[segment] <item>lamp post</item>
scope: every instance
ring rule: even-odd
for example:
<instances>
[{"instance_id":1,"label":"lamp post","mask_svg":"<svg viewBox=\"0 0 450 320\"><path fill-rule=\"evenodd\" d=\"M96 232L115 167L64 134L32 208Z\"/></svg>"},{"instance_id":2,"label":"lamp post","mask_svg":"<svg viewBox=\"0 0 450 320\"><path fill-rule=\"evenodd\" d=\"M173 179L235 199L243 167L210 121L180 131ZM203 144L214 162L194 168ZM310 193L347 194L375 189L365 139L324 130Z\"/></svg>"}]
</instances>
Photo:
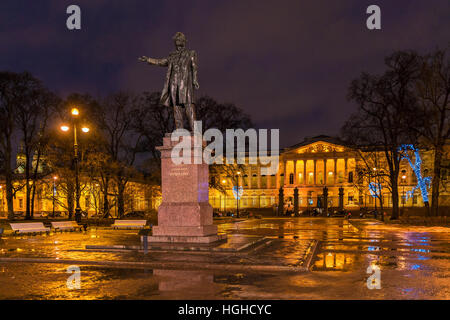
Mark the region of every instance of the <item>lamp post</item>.
<instances>
[{"instance_id":1,"label":"lamp post","mask_svg":"<svg viewBox=\"0 0 450 320\"><path fill-rule=\"evenodd\" d=\"M227 201L226 189L225 189L224 196L224 214L226 214L226 199ZM226 185L224 184L226 184L226 180L224 178L222 181L222 184ZM225 188L226 188L227 187L223 187Z\"/></svg>"},{"instance_id":2,"label":"lamp post","mask_svg":"<svg viewBox=\"0 0 450 320\"><path fill-rule=\"evenodd\" d=\"M377 212L377 199L379 196L380 203L380 207L381 205L381 196L382 198L381 189L378 196L377 190L375 192L376 197L374 197L375 209L376 214ZM375 179L376 177L376 172L377 168L375 166L373 169L374 173L373 176L377 184L378 180L379 179ZM383 221L383 212L381 212L381 218Z\"/></svg>"},{"instance_id":3,"label":"lamp post","mask_svg":"<svg viewBox=\"0 0 450 320\"><path fill-rule=\"evenodd\" d=\"M79 224L81 221L81 209L79 199L80 201L80 191L79 176L78 153L77 130L77 120L79 115L79 111L76 107L71 110L74 135L73 134L74 140L73 144L74 152L75 178L76 190L76 204L75 215L75 219ZM61 126L61 130L65 132L69 130L69 127L65 125ZM89 127L82 127L81 130L85 133L89 132Z\"/></svg>"},{"instance_id":4,"label":"lamp post","mask_svg":"<svg viewBox=\"0 0 450 320\"><path fill-rule=\"evenodd\" d=\"M55 175L53 178L53 189L52 196L53 194L52 199L52 216L54 219L55 215L55 204L56 188L56 183L55 185L57 178Z\"/></svg>"},{"instance_id":5,"label":"lamp post","mask_svg":"<svg viewBox=\"0 0 450 320\"><path fill-rule=\"evenodd\" d=\"M0 193L1 197L0 208L1 208L0 215L3 215L4 209L4 200L3 191L3 187L4 186L0 185Z\"/></svg>"},{"instance_id":6,"label":"lamp post","mask_svg":"<svg viewBox=\"0 0 450 320\"><path fill-rule=\"evenodd\" d=\"M404 213L404 208L406 200L405 190L406 176L407 175L402 175L402 185L403 191L402 189L403 196L402 201L403 211Z\"/></svg>"},{"instance_id":7,"label":"lamp post","mask_svg":"<svg viewBox=\"0 0 450 320\"><path fill-rule=\"evenodd\" d=\"M239 206L240 194L239 190L240 186L239 181L239 177L241 173L239 170L237 173L237 189L236 193L237 205L237 218L239 218Z\"/></svg>"}]
</instances>

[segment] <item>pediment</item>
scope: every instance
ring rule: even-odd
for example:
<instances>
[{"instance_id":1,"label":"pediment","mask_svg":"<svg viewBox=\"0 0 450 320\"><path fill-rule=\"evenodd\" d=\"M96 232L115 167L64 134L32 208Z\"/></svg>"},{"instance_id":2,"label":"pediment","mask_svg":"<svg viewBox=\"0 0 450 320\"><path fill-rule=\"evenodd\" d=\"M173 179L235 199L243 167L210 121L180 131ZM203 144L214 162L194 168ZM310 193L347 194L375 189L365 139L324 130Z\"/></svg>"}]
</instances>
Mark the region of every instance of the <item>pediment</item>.
<instances>
[{"instance_id":1,"label":"pediment","mask_svg":"<svg viewBox=\"0 0 450 320\"><path fill-rule=\"evenodd\" d=\"M294 148L288 151L288 153L298 154L307 153L327 153L344 152L349 150L345 146L331 143L323 141L316 141L318 142L311 143L300 147Z\"/></svg>"}]
</instances>

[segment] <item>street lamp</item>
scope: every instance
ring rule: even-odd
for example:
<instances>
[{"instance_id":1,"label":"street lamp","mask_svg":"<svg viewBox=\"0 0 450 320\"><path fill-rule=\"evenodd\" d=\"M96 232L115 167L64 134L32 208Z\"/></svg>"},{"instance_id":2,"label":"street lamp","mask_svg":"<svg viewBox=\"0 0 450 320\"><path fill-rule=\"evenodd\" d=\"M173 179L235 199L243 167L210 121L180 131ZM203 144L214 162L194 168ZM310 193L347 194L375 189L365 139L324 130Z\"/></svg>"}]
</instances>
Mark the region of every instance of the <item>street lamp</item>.
<instances>
[{"instance_id":1,"label":"street lamp","mask_svg":"<svg viewBox=\"0 0 450 320\"><path fill-rule=\"evenodd\" d=\"M81 222L81 218L80 195L79 173L78 154L77 129L77 119L79 115L79 111L77 108L73 108L71 111L73 122L72 120L74 135L74 140L73 144L74 150L75 177L76 183L76 203L75 216L75 220L79 223ZM63 125L60 129L65 132L69 131L69 126ZM89 132L89 127L82 127L81 130L85 133Z\"/></svg>"},{"instance_id":2,"label":"street lamp","mask_svg":"<svg viewBox=\"0 0 450 320\"><path fill-rule=\"evenodd\" d=\"M3 191L3 187L4 186L0 185L0 191L1 199L0 206L1 210L0 212L3 216L4 208L4 202Z\"/></svg>"},{"instance_id":3,"label":"street lamp","mask_svg":"<svg viewBox=\"0 0 450 320\"><path fill-rule=\"evenodd\" d=\"M225 188L224 197L224 214L226 214L226 201L227 199L226 190ZM225 185L227 181L224 179L220 182Z\"/></svg>"}]
</instances>

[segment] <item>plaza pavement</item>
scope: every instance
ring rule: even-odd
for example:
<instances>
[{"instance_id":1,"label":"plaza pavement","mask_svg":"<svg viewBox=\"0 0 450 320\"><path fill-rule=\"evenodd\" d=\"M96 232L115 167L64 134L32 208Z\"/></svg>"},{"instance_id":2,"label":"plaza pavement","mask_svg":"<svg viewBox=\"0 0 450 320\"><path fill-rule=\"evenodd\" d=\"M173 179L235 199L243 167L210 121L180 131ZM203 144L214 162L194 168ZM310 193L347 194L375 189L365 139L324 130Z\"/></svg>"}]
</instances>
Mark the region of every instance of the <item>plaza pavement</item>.
<instances>
[{"instance_id":1,"label":"plaza pavement","mask_svg":"<svg viewBox=\"0 0 450 320\"><path fill-rule=\"evenodd\" d=\"M147 252L141 250L107 249L114 246L136 247L140 245L137 231L100 228L89 228L87 232L55 233L48 235L5 237L0 240L0 299L226 299L450 299L450 258L449 229L440 227L406 227L382 224L372 220L348 220L337 218L266 218L219 223L219 231L227 233L230 239L241 241L259 240L240 252L192 252L155 250ZM69 290L66 285L68 265L79 265L81 270L81 290ZM366 281L369 276L366 269L371 265L377 265L381 272L381 289L368 289ZM105 249L85 249L92 246Z\"/></svg>"}]
</instances>

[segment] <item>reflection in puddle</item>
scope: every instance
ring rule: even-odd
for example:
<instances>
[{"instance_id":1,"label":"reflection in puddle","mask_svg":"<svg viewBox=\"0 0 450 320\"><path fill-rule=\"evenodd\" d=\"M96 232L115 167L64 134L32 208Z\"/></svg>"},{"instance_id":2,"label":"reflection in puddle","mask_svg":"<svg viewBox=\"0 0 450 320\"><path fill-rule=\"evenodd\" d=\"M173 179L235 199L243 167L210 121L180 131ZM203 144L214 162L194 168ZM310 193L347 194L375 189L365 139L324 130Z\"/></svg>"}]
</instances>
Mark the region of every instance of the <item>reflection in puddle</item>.
<instances>
[{"instance_id":1,"label":"reflection in puddle","mask_svg":"<svg viewBox=\"0 0 450 320\"><path fill-rule=\"evenodd\" d=\"M317 258L313 267L313 271L345 271L350 270L355 260L355 254L343 253L334 253L330 252L326 253L325 252L317 255Z\"/></svg>"},{"instance_id":2,"label":"reflection in puddle","mask_svg":"<svg viewBox=\"0 0 450 320\"><path fill-rule=\"evenodd\" d=\"M266 276L260 273L247 271L239 273L224 270L212 271L186 270L148 270L126 268L122 269L82 266L82 289L76 292L66 290L67 265L27 264L0 264L0 298L90 299L163 298L177 299L252 298L288 298L292 299L331 298L430 298L441 297L448 298L448 277L445 269L450 258L448 235L433 233L405 232L387 232L380 229L373 231L359 231L344 220L319 218L300 218L296 219L270 219L252 220L219 225L219 229L233 235L243 234L247 237L262 236L273 238L253 255L217 258L201 255L191 256L187 261L201 263L258 263L266 265L299 265L311 239L319 241L318 251L314 258L312 272L300 272L293 275L283 272ZM136 232L93 228L83 233L62 233L31 237L13 237L0 241L0 257L44 257L77 260L98 260L151 261L159 259L163 254L156 255L128 252L83 251L86 245L135 245L140 243ZM377 293L366 289L367 266L375 265L380 268L385 286ZM188 255L172 254L165 258L180 262Z\"/></svg>"}]
</instances>

